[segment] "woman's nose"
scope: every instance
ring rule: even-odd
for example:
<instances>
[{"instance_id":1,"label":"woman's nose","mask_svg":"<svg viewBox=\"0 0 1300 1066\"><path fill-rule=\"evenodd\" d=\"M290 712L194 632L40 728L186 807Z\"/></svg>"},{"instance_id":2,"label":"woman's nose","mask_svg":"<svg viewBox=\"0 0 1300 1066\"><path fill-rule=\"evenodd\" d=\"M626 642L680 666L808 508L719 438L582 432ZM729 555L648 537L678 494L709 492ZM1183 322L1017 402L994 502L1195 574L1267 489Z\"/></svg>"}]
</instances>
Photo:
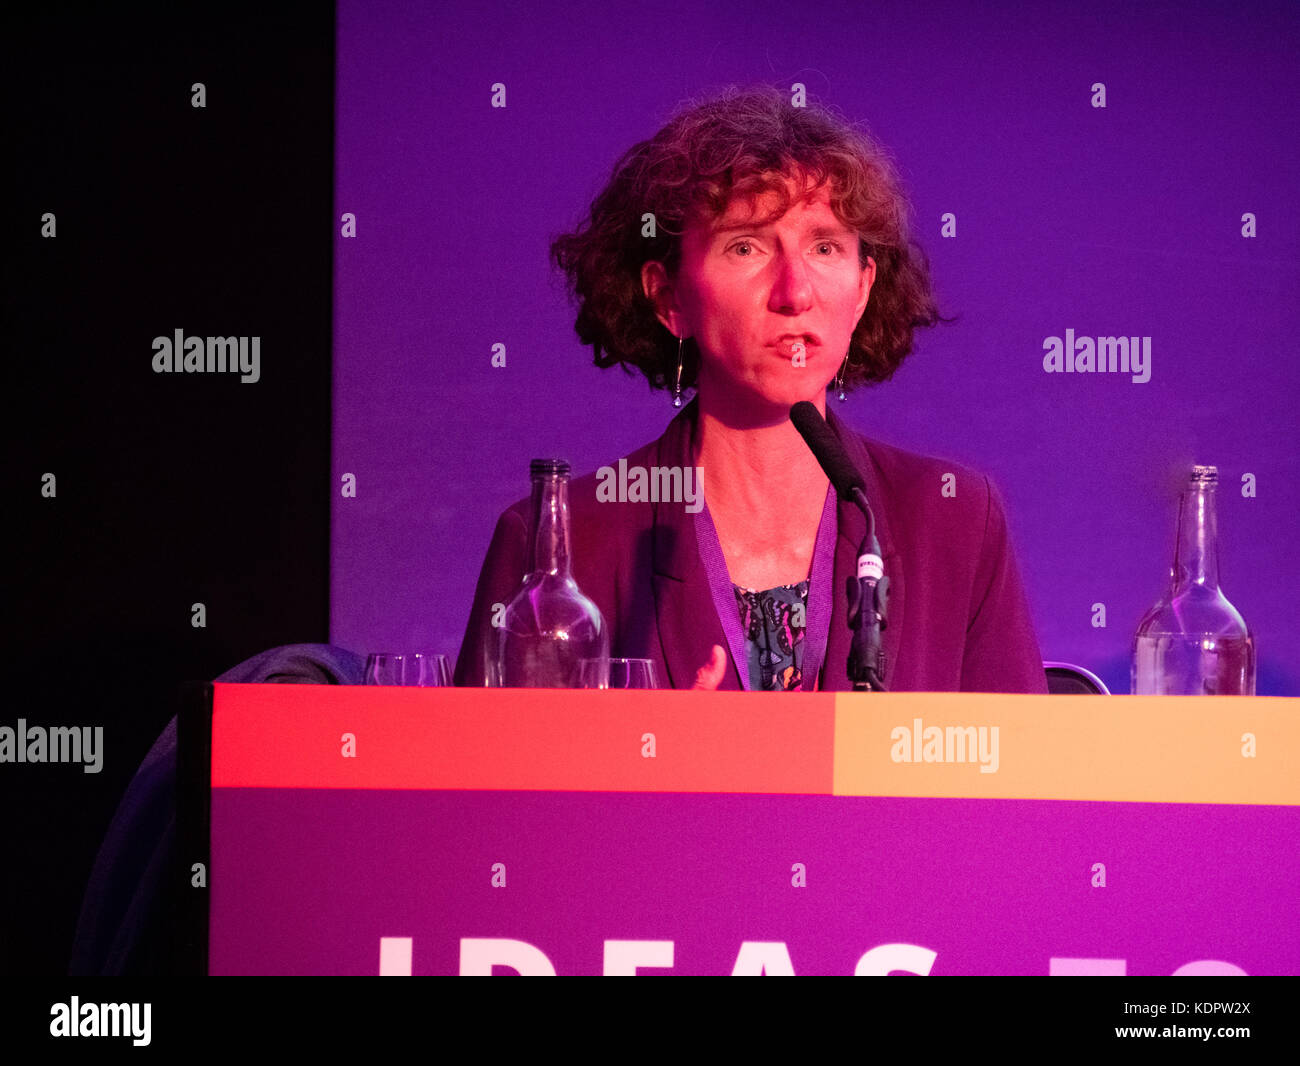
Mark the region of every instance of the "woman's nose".
<instances>
[{"instance_id":1,"label":"woman's nose","mask_svg":"<svg viewBox=\"0 0 1300 1066\"><path fill-rule=\"evenodd\" d=\"M812 289L810 275L807 265L799 257L781 256L776 261L771 297L774 310L783 309L801 310L807 307L811 302Z\"/></svg>"}]
</instances>

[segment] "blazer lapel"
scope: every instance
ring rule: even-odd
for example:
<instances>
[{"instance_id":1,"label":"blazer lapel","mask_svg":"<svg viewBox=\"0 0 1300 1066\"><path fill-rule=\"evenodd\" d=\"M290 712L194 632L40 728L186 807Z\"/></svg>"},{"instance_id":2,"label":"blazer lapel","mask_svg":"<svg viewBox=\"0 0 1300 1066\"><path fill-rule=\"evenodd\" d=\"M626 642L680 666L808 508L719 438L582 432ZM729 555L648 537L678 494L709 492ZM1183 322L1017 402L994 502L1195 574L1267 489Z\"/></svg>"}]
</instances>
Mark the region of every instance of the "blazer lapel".
<instances>
[{"instance_id":1,"label":"blazer lapel","mask_svg":"<svg viewBox=\"0 0 1300 1066\"><path fill-rule=\"evenodd\" d=\"M671 688L690 688L700 667L708 661L712 645L728 646L709 588L707 574L701 560L694 529L695 516L680 503L658 503L653 506L653 590L659 639ZM691 441L698 406L694 399L671 422L655 449L656 465L685 469L692 466ZM724 690L742 690L738 666L727 652L728 668L718 688Z\"/></svg>"}]
</instances>

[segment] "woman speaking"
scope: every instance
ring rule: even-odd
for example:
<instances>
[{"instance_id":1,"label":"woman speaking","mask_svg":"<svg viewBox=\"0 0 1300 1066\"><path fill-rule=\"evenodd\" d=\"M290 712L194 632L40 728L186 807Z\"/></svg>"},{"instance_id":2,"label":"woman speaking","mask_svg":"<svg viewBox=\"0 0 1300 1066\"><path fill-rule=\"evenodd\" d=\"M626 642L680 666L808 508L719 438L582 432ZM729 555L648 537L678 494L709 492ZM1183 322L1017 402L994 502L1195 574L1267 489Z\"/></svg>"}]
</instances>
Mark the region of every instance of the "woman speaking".
<instances>
[{"instance_id":1,"label":"woman speaking","mask_svg":"<svg viewBox=\"0 0 1300 1066\"><path fill-rule=\"evenodd\" d=\"M908 452L856 434L827 408L826 395L888 380L913 347L913 330L938 323L925 255L909 234L907 201L889 157L865 135L828 112L796 106L776 88L735 90L683 110L654 137L626 151L579 232L557 238L550 250L579 303L575 331L594 351L596 366L638 371L680 409L660 438L618 461L618 470L673 471L675 484L702 486L702 500L611 497L608 475L575 479L569 497L573 577L609 626L610 656L651 659L670 687L771 690L850 690L846 580L854 576L866 520L861 510L841 499L790 418L792 404L813 403L862 478L890 588L877 666L887 690L1045 693L1045 674L998 493L987 477L961 465ZM510 600L529 565L529 500L501 514L483 566L455 672L458 685L486 684L494 645L493 615Z\"/></svg>"}]
</instances>

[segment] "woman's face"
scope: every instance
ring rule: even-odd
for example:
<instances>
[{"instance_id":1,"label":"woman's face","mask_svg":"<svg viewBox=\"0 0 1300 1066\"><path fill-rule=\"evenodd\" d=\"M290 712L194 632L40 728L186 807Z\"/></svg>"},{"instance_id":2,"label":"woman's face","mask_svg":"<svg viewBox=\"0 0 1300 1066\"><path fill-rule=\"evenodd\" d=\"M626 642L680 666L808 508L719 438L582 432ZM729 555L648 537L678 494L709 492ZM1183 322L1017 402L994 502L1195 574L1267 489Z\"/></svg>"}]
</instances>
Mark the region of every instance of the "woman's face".
<instances>
[{"instance_id":1,"label":"woman's face","mask_svg":"<svg viewBox=\"0 0 1300 1066\"><path fill-rule=\"evenodd\" d=\"M853 332L864 311L875 276L875 262L859 267L857 234L834 215L825 186L810 193L806 184L797 192L787 176L792 195L806 198L792 202L786 214L760 226L752 223L773 211L778 197L770 191L759 198L752 212L746 200L733 201L720 219L686 229L679 277L659 304L661 320L679 336L694 337L701 351L700 394L784 417L793 403L808 399L823 407L825 388L840 370Z\"/></svg>"}]
</instances>

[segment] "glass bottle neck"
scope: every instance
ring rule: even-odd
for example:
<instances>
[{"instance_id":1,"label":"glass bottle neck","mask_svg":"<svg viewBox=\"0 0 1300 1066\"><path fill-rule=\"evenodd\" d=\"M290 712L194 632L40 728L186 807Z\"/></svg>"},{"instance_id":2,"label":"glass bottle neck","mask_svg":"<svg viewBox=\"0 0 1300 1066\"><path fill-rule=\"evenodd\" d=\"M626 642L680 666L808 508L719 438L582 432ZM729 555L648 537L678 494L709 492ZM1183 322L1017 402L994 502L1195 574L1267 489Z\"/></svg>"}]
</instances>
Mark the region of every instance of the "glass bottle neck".
<instances>
[{"instance_id":1,"label":"glass bottle neck","mask_svg":"<svg viewBox=\"0 0 1300 1066\"><path fill-rule=\"evenodd\" d=\"M1181 496L1173 573L1174 590L1194 584L1211 589L1217 589L1219 584L1216 503L1216 483L1192 480Z\"/></svg>"},{"instance_id":2,"label":"glass bottle neck","mask_svg":"<svg viewBox=\"0 0 1300 1066\"><path fill-rule=\"evenodd\" d=\"M568 506L568 476L547 474L534 476L532 487L532 514L534 535L531 571L564 577L570 577L569 511Z\"/></svg>"}]
</instances>

